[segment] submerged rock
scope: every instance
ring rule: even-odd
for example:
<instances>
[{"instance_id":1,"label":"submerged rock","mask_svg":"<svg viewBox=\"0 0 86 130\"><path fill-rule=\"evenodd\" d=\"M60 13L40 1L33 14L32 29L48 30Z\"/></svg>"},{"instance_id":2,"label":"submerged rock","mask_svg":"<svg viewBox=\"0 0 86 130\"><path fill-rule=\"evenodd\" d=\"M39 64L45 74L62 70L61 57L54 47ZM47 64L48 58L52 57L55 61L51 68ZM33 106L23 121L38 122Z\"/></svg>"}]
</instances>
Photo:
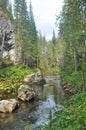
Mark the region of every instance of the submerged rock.
<instances>
[{"instance_id":1,"label":"submerged rock","mask_svg":"<svg viewBox=\"0 0 86 130\"><path fill-rule=\"evenodd\" d=\"M29 85L21 85L19 89L18 90L18 98L23 101L28 101L32 99L33 97L34 99L35 94L36 94L34 90L33 91L33 87L32 89Z\"/></svg>"},{"instance_id":2,"label":"submerged rock","mask_svg":"<svg viewBox=\"0 0 86 130\"><path fill-rule=\"evenodd\" d=\"M12 99L8 100L4 100L0 101L0 112L5 112L3 113L7 112L11 112L16 108L17 104L17 103L16 99Z\"/></svg>"}]
</instances>

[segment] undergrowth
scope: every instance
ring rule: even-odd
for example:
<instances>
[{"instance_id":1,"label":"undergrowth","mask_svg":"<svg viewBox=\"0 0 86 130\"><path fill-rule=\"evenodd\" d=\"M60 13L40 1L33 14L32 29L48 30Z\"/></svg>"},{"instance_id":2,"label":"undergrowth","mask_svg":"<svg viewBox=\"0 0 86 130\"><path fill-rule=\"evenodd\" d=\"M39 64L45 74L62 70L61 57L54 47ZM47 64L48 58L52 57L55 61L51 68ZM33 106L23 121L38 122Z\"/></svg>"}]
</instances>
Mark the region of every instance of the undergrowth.
<instances>
[{"instance_id":1,"label":"undergrowth","mask_svg":"<svg viewBox=\"0 0 86 130\"><path fill-rule=\"evenodd\" d=\"M68 101L67 101L64 103L65 109L64 109L61 111L56 113L56 118L52 120L51 121L50 123L52 124L48 126L45 126L44 130L86 130L86 92L82 92L80 93L79 93L74 96Z\"/></svg>"},{"instance_id":2,"label":"undergrowth","mask_svg":"<svg viewBox=\"0 0 86 130\"><path fill-rule=\"evenodd\" d=\"M26 65L20 64L15 66L9 67L5 67L7 68L0 69L0 98L2 98L4 94L8 95L8 97L10 93L13 94L15 93L18 87L20 87L20 86L23 82L24 77L29 74L32 74L38 71L37 70L36 68L32 69L28 67L24 66Z\"/></svg>"},{"instance_id":3,"label":"undergrowth","mask_svg":"<svg viewBox=\"0 0 86 130\"><path fill-rule=\"evenodd\" d=\"M75 90L79 89L79 88L84 86L84 83L82 71L73 72L71 73L63 71L62 71L60 75L61 75L61 76L64 80L65 81L68 83L71 83L73 87Z\"/></svg>"}]
</instances>

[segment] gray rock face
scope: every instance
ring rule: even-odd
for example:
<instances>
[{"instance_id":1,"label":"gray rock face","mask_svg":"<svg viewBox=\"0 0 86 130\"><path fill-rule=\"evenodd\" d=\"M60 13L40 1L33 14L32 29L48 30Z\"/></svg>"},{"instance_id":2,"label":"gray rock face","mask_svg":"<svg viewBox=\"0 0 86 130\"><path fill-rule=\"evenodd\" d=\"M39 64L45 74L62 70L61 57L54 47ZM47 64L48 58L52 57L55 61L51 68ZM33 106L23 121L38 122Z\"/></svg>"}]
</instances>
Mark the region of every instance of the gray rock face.
<instances>
[{"instance_id":1,"label":"gray rock face","mask_svg":"<svg viewBox=\"0 0 86 130\"><path fill-rule=\"evenodd\" d=\"M0 112L5 112L3 113L7 112L11 112L16 108L17 104L17 103L16 99L12 99L8 100L4 100L0 101Z\"/></svg>"},{"instance_id":2,"label":"gray rock face","mask_svg":"<svg viewBox=\"0 0 86 130\"><path fill-rule=\"evenodd\" d=\"M14 38L15 40L14 29L13 24L12 24L10 19L8 18L6 14L5 15L1 9L0 10L0 54L3 58L7 56L8 54L13 61L15 57L15 48L14 50L15 46L15 42Z\"/></svg>"},{"instance_id":3,"label":"gray rock face","mask_svg":"<svg viewBox=\"0 0 86 130\"><path fill-rule=\"evenodd\" d=\"M42 77L42 75L40 71L39 71L36 73L31 75L27 75L24 79L24 83L25 82L29 84L40 83L44 83L45 81Z\"/></svg>"},{"instance_id":4,"label":"gray rock face","mask_svg":"<svg viewBox=\"0 0 86 130\"><path fill-rule=\"evenodd\" d=\"M21 85L19 89L18 90L18 98L23 101L28 101L32 99L33 97L34 99L35 94L36 94L33 89L34 88L32 88L28 85Z\"/></svg>"}]
</instances>

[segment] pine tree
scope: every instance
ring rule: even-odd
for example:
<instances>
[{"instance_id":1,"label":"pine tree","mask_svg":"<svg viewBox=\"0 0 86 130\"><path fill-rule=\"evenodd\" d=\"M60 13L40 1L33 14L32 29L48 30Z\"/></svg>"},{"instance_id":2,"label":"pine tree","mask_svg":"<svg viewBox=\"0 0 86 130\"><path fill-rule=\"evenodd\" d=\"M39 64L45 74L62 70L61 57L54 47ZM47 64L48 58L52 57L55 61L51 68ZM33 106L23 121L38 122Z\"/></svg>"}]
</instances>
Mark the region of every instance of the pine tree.
<instances>
[{"instance_id":1,"label":"pine tree","mask_svg":"<svg viewBox=\"0 0 86 130\"><path fill-rule=\"evenodd\" d=\"M9 0L8 3L7 9L8 13L8 15L13 22L13 16L12 5L11 0Z\"/></svg>"},{"instance_id":2,"label":"pine tree","mask_svg":"<svg viewBox=\"0 0 86 130\"><path fill-rule=\"evenodd\" d=\"M53 59L53 65L56 61L56 38L55 31L53 29L53 34L51 42L52 42L52 47Z\"/></svg>"},{"instance_id":3,"label":"pine tree","mask_svg":"<svg viewBox=\"0 0 86 130\"><path fill-rule=\"evenodd\" d=\"M37 62L37 33L34 19L33 15L32 6L30 2L29 12L27 11L27 7L26 0L15 0L15 5L14 12L15 20L16 32L17 36L16 34L17 41L19 45L20 46L21 46L22 55L22 59L25 64L31 66L36 66Z\"/></svg>"},{"instance_id":4,"label":"pine tree","mask_svg":"<svg viewBox=\"0 0 86 130\"><path fill-rule=\"evenodd\" d=\"M28 43L29 39L28 41L29 36L27 35L29 35L28 32L28 14L26 2L25 0L15 0L14 3L14 13L15 21L16 33L16 37L17 47L18 45L20 49L21 47L22 59L22 63L23 61L26 65L27 64L26 60L28 56L27 56L29 52L28 49L28 45L29 47Z\"/></svg>"},{"instance_id":5,"label":"pine tree","mask_svg":"<svg viewBox=\"0 0 86 130\"><path fill-rule=\"evenodd\" d=\"M86 69L85 65L86 66L85 62L86 58L86 46L85 48L86 34L85 36L86 32L86 0L64 0L64 3L62 12L60 17L59 28L59 37L62 38L65 44L64 56L63 56L65 60L64 61L64 71L71 73L73 73L74 70L77 74L79 70L80 72L81 70L83 79L84 83L84 86L86 86L85 80L86 80L85 76L86 74Z\"/></svg>"},{"instance_id":6,"label":"pine tree","mask_svg":"<svg viewBox=\"0 0 86 130\"><path fill-rule=\"evenodd\" d=\"M30 54L30 59L29 57L30 62L33 62L31 63L35 65L32 66L37 66L37 60L38 54L38 50L37 37L37 32L34 18L32 7L31 1L30 0L29 11L29 25L30 23L28 32L29 34L30 48L29 50Z\"/></svg>"},{"instance_id":7,"label":"pine tree","mask_svg":"<svg viewBox=\"0 0 86 130\"><path fill-rule=\"evenodd\" d=\"M11 0L0 0L0 6L3 10L4 12L8 14L8 17L9 15L11 19L12 17L12 9Z\"/></svg>"},{"instance_id":8,"label":"pine tree","mask_svg":"<svg viewBox=\"0 0 86 130\"><path fill-rule=\"evenodd\" d=\"M69 58L65 61L69 62L69 59L71 59L71 64L72 66L70 67L76 71L79 71L77 70L81 67L80 66L79 52L78 49L80 45L81 47L81 42L83 42L82 37L82 13L83 15L82 11L83 7L82 9L82 3L84 3L80 0L76 1L78 0L72 1L74 0L64 0L64 4L62 12L60 19L59 29L60 31L59 35L63 37L66 42L66 56L67 54L66 58ZM66 65L67 67L68 62ZM68 66L69 68L69 65Z\"/></svg>"},{"instance_id":9,"label":"pine tree","mask_svg":"<svg viewBox=\"0 0 86 130\"><path fill-rule=\"evenodd\" d=\"M55 31L53 30L52 42L54 46L56 44L56 40Z\"/></svg>"},{"instance_id":10,"label":"pine tree","mask_svg":"<svg viewBox=\"0 0 86 130\"><path fill-rule=\"evenodd\" d=\"M6 12L7 11L7 7L8 3L9 0L0 0L0 7Z\"/></svg>"}]
</instances>

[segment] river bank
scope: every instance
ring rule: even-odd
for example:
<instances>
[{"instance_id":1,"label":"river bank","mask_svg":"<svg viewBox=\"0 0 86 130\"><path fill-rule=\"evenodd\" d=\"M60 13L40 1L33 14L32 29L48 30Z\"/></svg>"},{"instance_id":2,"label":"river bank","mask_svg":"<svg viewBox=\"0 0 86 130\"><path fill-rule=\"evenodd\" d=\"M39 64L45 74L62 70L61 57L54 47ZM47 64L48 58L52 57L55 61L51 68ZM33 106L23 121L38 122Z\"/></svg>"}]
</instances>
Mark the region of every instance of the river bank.
<instances>
[{"instance_id":1,"label":"river bank","mask_svg":"<svg viewBox=\"0 0 86 130\"><path fill-rule=\"evenodd\" d=\"M1 113L0 114L0 129L3 130L10 130L14 129L19 130L25 130L25 127L29 125L27 124L31 124L32 125L34 130L38 130L41 125L45 126L44 125L44 124L47 118L48 121L49 112L51 111L53 114L54 110L57 111L61 110L64 107L61 105L65 99L65 94L61 87L59 86L60 84L60 80L58 76L57 77L55 76L47 76L46 79L46 84L42 86L36 86L37 92L38 90L38 95L36 99L29 102L24 103L22 102L19 108L20 109L18 109L12 113L3 113L5 114Z\"/></svg>"},{"instance_id":2,"label":"river bank","mask_svg":"<svg viewBox=\"0 0 86 130\"><path fill-rule=\"evenodd\" d=\"M24 66L26 65L20 64L19 65L8 67L1 69L0 70L0 99L8 99L13 98L17 95L17 91L20 86L21 85L22 85L24 81L23 81L25 76L29 74L32 74L37 72L39 70L36 68L32 69L28 67Z\"/></svg>"},{"instance_id":3,"label":"river bank","mask_svg":"<svg viewBox=\"0 0 86 130\"><path fill-rule=\"evenodd\" d=\"M56 114L56 118L52 119L50 123L52 125L46 125L43 130L57 130L57 129L61 130L65 129L63 130L85 130L86 128L86 92L82 92L78 93L76 95L72 96L72 98L64 103L65 110L64 108L61 112L57 112Z\"/></svg>"},{"instance_id":4,"label":"river bank","mask_svg":"<svg viewBox=\"0 0 86 130\"><path fill-rule=\"evenodd\" d=\"M77 94L76 94L69 99L71 100L68 100L71 95L68 91L63 91L68 87L64 88L62 85L60 77L54 74L54 77L53 75L49 76L45 76L46 81L46 85L36 86L36 88L35 88L38 93L36 98L35 99L25 103L24 102L20 102L21 106L12 113L0 113L0 130L29 130L31 126L31 130L37 130L41 128L41 129L46 130L57 130L57 129L61 130L65 128L67 130L74 130L72 129L81 130L85 130L85 126L86 126L85 122L86 118L85 110L86 106L86 99L85 101L86 94L82 92L80 92ZM15 97L17 94L17 90L19 86L23 83L23 79L28 73L31 74L32 74L38 71L38 69L31 70L29 67L29 69L24 66L15 66L15 67L3 69L0 72L0 90L1 99L10 99L11 97ZM50 117L50 112L53 113L54 113L55 118L51 117L53 116ZM67 99L66 102L67 103L64 103L65 99ZM64 105L65 109L62 110L62 109ZM46 120L48 120L48 121L45 125ZM61 110L61 112L58 111ZM77 119L78 117L78 121Z\"/></svg>"}]
</instances>

